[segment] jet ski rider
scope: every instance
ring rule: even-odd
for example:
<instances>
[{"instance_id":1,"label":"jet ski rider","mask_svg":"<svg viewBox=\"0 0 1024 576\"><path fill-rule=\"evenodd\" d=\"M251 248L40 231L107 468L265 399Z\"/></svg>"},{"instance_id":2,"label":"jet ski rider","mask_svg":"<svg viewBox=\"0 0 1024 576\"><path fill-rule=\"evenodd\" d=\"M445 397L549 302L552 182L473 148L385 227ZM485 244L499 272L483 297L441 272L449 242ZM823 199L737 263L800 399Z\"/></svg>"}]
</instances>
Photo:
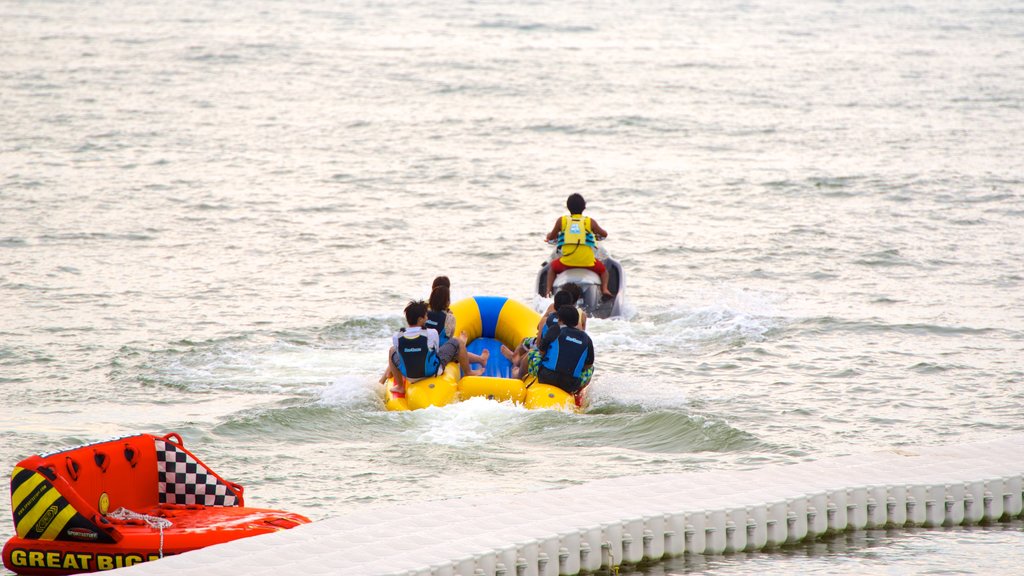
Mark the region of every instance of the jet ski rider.
<instances>
[{"instance_id":1,"label":"jet ski rider","mask_svg":"<svg viewBox=\"0 0 1024 576\"><path fill-rule=\"evenodd\" d=\"M547 280L545 295L551 295L555 276L570 268L582 268L591 269L601 277L601 292L605 298L613 297L608 287L608 273L605 266L595 255L596 241L607 237L608 233L593 219L582 215L586 205L585 199L578 192L569 196L566 203L569 215L560 217L546 237L547 242L556 241L561 251L561 257L551 262Z\"/></svg>"}]
</instances>

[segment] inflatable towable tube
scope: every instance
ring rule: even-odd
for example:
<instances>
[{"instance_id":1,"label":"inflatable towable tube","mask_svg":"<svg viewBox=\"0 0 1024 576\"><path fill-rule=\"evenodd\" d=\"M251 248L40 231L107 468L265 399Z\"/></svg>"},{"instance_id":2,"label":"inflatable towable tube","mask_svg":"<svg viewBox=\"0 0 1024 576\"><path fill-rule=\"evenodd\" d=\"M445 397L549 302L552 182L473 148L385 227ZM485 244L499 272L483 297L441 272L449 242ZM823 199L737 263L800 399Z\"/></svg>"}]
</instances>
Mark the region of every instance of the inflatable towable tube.
<instances>
[{"instance_id":1,"label":"inflatable towable tube","mask_svg":"<svg viewBox=\"0 0 1024 576\"><path fill-rule=\"evenodd\" d=\"M583 402L582 392L577 397L557 387L537 382L532 377L526 381L511 377L511 363L499 352L502 344L514 350L524 338L536 336L540 315L524 304L504 297L492 296L475 296L454 303L450 308L456 319L455 335L466 332L468 351L479 354L486 349L490 353L484 376L463 376L457 362L450 363L443 374L408 384L404 399L390 394L391 380L385 384L385 405L388 410L412 410L435 406L443 406L462 399L480 397L521 404L530 409L551 408L567 410L579 410Z\"/></svg>"},{"instance_id":2,"label":"inflatable towable tube","mask_svg":"<svg viewBox=\"0 0 1024 576\"><path fill-rule=\"evenodd\" d=\"M4 567L20 575L56 575L86 573L120 568L237 539L279 531L310 522L306 517L288 512L243 507L243 487L220 477L183 447L180 435L172 433L160 437L148 434L132 435L27 458L16 465L11 476L11 498L16 534L4 546L2 556Z\"/></svg>"}]
</instances>

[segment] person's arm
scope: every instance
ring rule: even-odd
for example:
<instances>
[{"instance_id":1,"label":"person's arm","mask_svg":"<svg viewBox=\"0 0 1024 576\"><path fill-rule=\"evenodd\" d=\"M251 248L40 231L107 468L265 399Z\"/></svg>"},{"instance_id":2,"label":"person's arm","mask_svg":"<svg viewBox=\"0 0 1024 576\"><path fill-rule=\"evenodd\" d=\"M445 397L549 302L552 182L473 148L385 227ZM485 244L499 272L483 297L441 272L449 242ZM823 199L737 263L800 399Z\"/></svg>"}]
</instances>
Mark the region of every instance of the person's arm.
<instances>
[{"instance_id":1,"label":"person's arm","mask_svg":"<svg viewBox=\"0 0 1024 576\"><path fill-rule=\"evenodd\" d=\"M541 337L544 325L546 324L548 316L553 312L554 308L554 304L550 304L548 308L541 317L537 325L537 333L538 341L540 337Z\"/></svg>"},{"instance_id":2,"label":"person's arm","mask_svg":"<svg viewBox=\"0 0 1024 576\"><path fill-rule=\"evenodd\" d=\"M591 220L591 230L599 239L603 239L607 238L608 234L592 217Z\"/></svg>"},{"instance_id":3,"label":"person's arm","mask_svg":"<svg viewBox=\"0 0 1024 576\"><path fill-rule=\"evenodd\" d=\"M559 217L551 231L547 234L545 239L549 242L553 241L557 239L558 235L561 231L562 225L562 221L561 217Z\"/></svg>"},{"instance_id":4,"label":"person's arm","mask_svg":"<svg viewBox=\"0 0 1024 576\"><path fill-rule=\"evenodd\" d=\"M454 336L454 332L456 323L456 319L454 315L450 312L446 312L446 317L444 329L446 337L450 339Z\"/></svg>"},{"instance_id":5,"label":"person's arm","mask_svg":"<svg viewBox=\"0 0 1024 576\"><path fill-rule=\"evenodd\" d=\"M587 314L583 311L579 309L580 322L579 326L581 330L586 331L587 317L588 318Z\"/></svg>"}]
</instances>

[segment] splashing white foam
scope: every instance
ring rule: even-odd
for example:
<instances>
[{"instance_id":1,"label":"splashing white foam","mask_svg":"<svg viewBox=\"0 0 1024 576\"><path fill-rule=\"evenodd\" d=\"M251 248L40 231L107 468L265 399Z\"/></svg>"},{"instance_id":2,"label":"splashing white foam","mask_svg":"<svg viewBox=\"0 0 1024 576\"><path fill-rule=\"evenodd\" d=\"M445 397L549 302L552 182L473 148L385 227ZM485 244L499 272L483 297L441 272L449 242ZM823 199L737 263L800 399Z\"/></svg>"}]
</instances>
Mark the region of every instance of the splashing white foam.
<instances>
[{"instance_id":1,"label":"splashing white foam","mask_svg":"<svg viewBox=\"0 0 1024 576\"><path fill-rule=\"evenodd\" d=\"M777 314L774 305L779 296L745 290L728 289L715 292L709 304L676 307L665 311L654 311L630 322L595 319L588 321L588 329L597 347L604 351L624 351L638 353L663 354L667 351L684 351L696 353L708 348L731 345L739 341L763 341L769 332L784 325L786 321Z\"/></svg>"},{"instance_id":2,"label":"splashing white foam","mask_svg":"<svg viewBox=\"0 0 1024 576\"><path fill-rule=\"evenodd\" d=\"M334 378L327 387L319 390L319 403L324 406L339 407L348 407L363 406L369 403L381 403L383 390L376 380L363 375L346 375Z\"/></svg>"},{"instance_id":3,"label":"splashing white foam","mask_svg":"<svg viewBox=\"0 0 1024 576\"><path fill-rule=\"evenodd\" d=\"M458 446L485 443L513 427L518 425L527 414L526 409L509 403L500 403L482 398L473 398L441 408L430 408L412 412L416 425L405 433L411 438L419 442L451 446Z\"/></svg>"},{"instance_id":4,"label":"splashing white foam","mask_svg":"<svg viewBox=\"0 0 1024 576\"><path fill-rule=\"evenodd\" d=\"M597 410L606 405L629 405L638 407L643 410L678 409L687 406L689 397L685 389L681 389L677 382L666 382L656 379L642 378L631 374L604 372L598 371L587 393L588 402L587 410Z\"/></svg>"},{"instance_id":5,"label":"splashing white foam","mask_svg":"<svg viewBox=\"0 0 1024 576\"><path fill-rule=\"evenodd\" d=\"M383 369L385 353L375 351L357 352L306 346L276 340L269 343L238 343L218 344L207 348L190 352L173 360L158 370L166 377L193 390L226 389L265 393L319 393L324 383L333 382L340 374L368 374Z\"/></svg>"}]
</instances>

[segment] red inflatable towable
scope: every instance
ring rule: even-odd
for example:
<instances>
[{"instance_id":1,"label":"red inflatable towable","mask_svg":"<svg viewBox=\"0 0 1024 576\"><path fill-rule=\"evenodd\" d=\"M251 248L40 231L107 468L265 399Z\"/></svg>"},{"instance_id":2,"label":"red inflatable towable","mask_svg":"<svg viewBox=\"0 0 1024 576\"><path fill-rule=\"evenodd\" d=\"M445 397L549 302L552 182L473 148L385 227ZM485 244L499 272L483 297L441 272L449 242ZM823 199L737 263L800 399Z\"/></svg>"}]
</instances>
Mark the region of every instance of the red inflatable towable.
<instances>
[{"instance_id":1,"label":"red inflatable towable","mask_svg":"<svg viewBox=\"0 0 1024 576\"><path fill-rule=\"evenodd\" d=\"M279 531L310 522L305 516L281 511L243 507L243 486L224 480L183 447L181 437L174 432L161 437L147 434L132 435L27 458L16 465L11 477L11 500L16 533L3 547L3 564L8 570L25 575L63 575L115 569L237 539Z\"/></svg>"}]
</instances>

